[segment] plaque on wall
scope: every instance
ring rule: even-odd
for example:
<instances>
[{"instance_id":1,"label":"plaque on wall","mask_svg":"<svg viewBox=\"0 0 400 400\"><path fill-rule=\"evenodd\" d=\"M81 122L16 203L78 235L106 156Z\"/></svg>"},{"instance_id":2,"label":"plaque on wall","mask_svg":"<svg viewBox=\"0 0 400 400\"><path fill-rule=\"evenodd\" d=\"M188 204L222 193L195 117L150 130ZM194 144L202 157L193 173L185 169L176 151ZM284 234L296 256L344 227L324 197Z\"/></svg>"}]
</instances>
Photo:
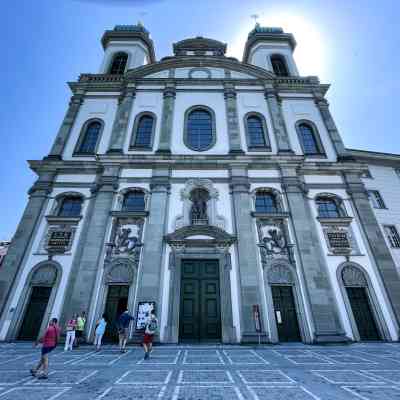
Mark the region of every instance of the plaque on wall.
<instances>
[{"instance_id":1,"label":"plaque on wall","mask_svg":"<svg viewBox=\"0 0 400 400\"><path fill-rule=\"evenodd\" d=\"M46 241L45 239L44 249L48 252L52 252L63 253L68 251L71 249L75 231L76 229L75 227L65 226L50 226L46 235Z\"/></svg>"},{"instance_id":2,"label":"plaque on wall","mask_svg":"<svg viewBox=\"0 0 400 400\"><path fill-rule=\"evenodd\" d=\"M144 301L145 302L139 302L137 307L136 320L136 330L144 330L146 322L150 315L150 312L154 309L156 304L153 300L148 302Z\"/></svg>"}]
</instances>

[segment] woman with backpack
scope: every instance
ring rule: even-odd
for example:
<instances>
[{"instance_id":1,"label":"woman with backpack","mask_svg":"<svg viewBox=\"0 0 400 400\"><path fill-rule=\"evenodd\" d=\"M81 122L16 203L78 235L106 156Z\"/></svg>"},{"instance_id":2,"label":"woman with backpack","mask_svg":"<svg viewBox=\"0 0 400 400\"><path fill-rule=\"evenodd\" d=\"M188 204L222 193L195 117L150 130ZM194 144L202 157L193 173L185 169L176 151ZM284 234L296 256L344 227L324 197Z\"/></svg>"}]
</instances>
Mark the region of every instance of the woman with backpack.
<instances>
[{"instance_id":1,"label":"woman with backpack","mask_svg":"<svg viewBox=\"0 0 400 400\"><path fill-rule=\"evenodd\" d=\"M154 334L156 333L158 326L158 321L155 314L155 310L154 309L150 311L150 316L147 321L145 327L143 342L143 346L145 354L144 357L145 360L149 359L152 350Z\"/></svg>"}]
</instances>

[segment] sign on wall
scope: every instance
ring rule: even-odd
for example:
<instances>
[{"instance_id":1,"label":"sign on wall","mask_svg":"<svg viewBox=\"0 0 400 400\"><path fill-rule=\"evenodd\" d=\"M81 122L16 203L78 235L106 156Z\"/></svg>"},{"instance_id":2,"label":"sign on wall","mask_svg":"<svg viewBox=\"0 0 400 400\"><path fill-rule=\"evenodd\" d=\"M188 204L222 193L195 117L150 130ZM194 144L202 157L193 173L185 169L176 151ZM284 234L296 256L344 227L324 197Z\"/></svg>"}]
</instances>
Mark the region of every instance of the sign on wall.
<instances>
[{"instance_id":1,"label":"sign on wall","mask_svg":"<svg viewBox=\"0 0 400 400\"><path fill-rule=\"evenodd\" d=\"M136 330L144 330L146 322L150 315L150 312L154 309L156 304L153 300L149 302L139 302L137 307L136 322Z\"/></svg>"}]
</instances>

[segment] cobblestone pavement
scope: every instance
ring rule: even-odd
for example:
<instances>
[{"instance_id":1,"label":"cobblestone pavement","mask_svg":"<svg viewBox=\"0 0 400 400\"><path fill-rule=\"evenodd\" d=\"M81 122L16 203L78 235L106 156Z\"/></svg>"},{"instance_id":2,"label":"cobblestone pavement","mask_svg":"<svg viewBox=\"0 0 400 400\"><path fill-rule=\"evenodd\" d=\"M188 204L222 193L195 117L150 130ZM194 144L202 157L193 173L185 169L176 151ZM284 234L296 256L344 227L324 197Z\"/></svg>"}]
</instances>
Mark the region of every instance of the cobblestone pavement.
<instances>
[{"instance_id":1,"label":"cobblestone pavement","mask_svg":"<svg viewBox=\"0 0 400 400\"><path fill-rule=\"evenodd\" d=\"M47 381L36 380L29 375L28 370L38 359L40 352L27 343L0 344L0 400L82 400L158 399L169 400L276 400L280 399L301 400L329 400L333 399L360 400L375 400L400 399L400 344L373 343L338 346L277 345L254 348L238 346L160 346L155 348L150 360L143 360L141 347L130 347L127 353L121 355L115 347L107 346L98 354L87 347L65 353L60 347L50 355L51 373Z\"/></svg>"}]
</instances>

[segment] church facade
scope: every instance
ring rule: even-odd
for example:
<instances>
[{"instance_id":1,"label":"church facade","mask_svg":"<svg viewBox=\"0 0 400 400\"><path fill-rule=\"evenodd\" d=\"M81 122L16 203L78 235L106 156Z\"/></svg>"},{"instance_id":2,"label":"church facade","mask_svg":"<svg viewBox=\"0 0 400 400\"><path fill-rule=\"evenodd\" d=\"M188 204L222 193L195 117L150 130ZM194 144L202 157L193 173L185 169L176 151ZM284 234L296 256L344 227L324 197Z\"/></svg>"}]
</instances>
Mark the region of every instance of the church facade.
<instances>
[{"instance_id":1,"label":"church facade","mask_svg":"<svg viewBox=\"0 0 400 400\"><path fill-rule=\"evenodd\" d=\"M86 338L93 339L95 323L104 312L110 321L106 340L113 341L117 337L116 317L127 308L136 318L129 335L132 341L139 340L145 315L154 307L160 322L158 340L165 343L208 341L226 343L277 342L296 341L307 343L344 342L366 340L399 341L400 301L400 241L397 229L400 225L400 156L346 149L331 115L325 95L330 87L315 77L300 77L293 57L295 38L279 28L255 27L248 36L242 61L226 56L226 44L199 36L173 44L173 55L157 61L150 34L142 25L118 26L102 35L104 57L98 73L84 74L69 84L73 95L50 153L41 160L29 160L30 168L39 176L29 192L29 200L0 272L0 340L36 339L51 317L58 317L62 323L74 313L87 312Z\"/></svg>"}]
</instances>

